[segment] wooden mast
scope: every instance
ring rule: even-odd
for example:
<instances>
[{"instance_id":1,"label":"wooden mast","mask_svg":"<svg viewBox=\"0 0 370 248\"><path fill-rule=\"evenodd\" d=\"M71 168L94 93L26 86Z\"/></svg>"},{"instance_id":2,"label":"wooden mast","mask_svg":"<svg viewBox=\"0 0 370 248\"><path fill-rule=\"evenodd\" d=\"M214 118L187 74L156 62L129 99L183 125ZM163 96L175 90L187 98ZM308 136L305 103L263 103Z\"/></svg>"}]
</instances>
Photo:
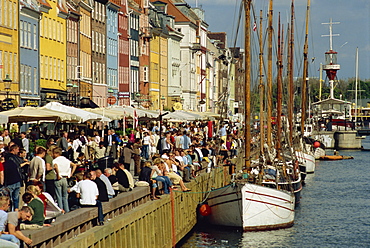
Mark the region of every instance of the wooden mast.
<instances>
[{"instance_id":1,"label":"wooden mast","mask_svg":"<svg viewBox=\"0 0 370 248\"><path fill-rule=\"evenodd\" d=\"M291 145L293 141L293 130L294 130L293 126L294 122L293 121L294 99L294 46L294 0L292 0L291 9L291 17L289 42L288 59L288 98L288 112L289 134L289 139Z\"/></svg>"},{"instance_id":2,"label":"wooden mast","mask_svg":"<svg viewBox=\"0 0 370 248\"><path fill-rule=\"evenodd\" d=\"M265 134L265 130L264 123L265 123L264 118L264 96L265 92L264 92L263 73L263 48L262 41L263 43L262 28L262 21L263 19L262 14L262 10L260 10L260 15L259 36L259 45L260 49L259 58L259 69L260 73L259 78L259 85L260 105L260 154L261 156L264 152Z\"/></svg>"},{"instance_id":3,"label":"wooden mast","mask_svg":"<svg viewBox=\"0 0 370 248\"><path fill-rule=\"evenodd\" d=\"M272 118L272 32L273 28L272 24L273 12L273 0L270 0L269 5L268 26L268 65L267 86L267 137L267 143L270 148L271 148L272 142L271 140L272 126L271 122Z\"/></svg>"},{"instance_id":4,"label":"wooden mast","mask_svg":"<svg viewBox=\"0 0 370 248\"><path fill-rule=\"evenodd\" d=\"M302 85L301 90L302 94L301 111L301 133L303 137L304 131L306 115L307 97L307 96L308 66L308 32L310 5L310 0L307 0L306 21L306 31L305 35L304 52L303 76L302 81Z\"/></svg>"},{"instance_id":5,"label":"wooden mast","mask_svg":"<svg viewBox=\"0 0 370 248\"><path fill-rule=\"evenodd\" d=\"M250 90L251 86L251 79L250 75L251 67L251 59L250 46L251 42L250 35L250 12L251 0L244 0L245 20L245 97L244 101L245 103L245 168L250 169L251 160L251 143L250 145L251 137L251 123L250 125L251 117L251 103L250 105L251 94Z\"/></svg>"},{"instance_id":6,"label":"wooden mast","mask_svg":"<svg viewBox=\"0 0 370 248\"><path fill-rule=\"evenodd\" d=\"M282 115L282 93L283 89L282 80L282 70L283 66L282 61L283 46L282 37L283 36L281 28L280 17L280 13L279 11L278 20L278 51L277 57L278 55L277 64L278 69L277 82L277 112L276 116L277 130L276 136L277 134L276 145L277 157L280 161L281 159L281 143L282 119L281 121Z\"/></svg>"}]
</instances>

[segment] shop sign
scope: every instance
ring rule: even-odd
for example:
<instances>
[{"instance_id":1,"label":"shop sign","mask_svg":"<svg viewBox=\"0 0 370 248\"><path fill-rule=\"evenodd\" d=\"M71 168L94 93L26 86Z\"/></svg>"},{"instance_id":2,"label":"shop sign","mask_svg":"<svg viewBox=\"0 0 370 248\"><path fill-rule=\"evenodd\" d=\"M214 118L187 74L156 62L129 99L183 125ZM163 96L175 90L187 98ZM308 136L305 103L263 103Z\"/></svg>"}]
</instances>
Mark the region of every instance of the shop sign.
<instances>
[{"instance_id":1,"label":"shop sign","mask_svg":"<svg viewBox=\"0 0 370 248\"><path fill-rule=\"evenodd\" d=\"M26 103L25 106L36 107L40 106L39 105L39 101L37 100L26 100L25 103Z\"/></svg>"},{"instance_id":2,"label":"shop sign","mask_svg":"<svg viewBox=\"0 0 370 248\"><path fill-rule=\"evenodd\" d=\"M130 98L130 92L118 92L118 98Z\"/></svg>"},{"instance_id":3,"label":"shop sign","mask_svg":"<svg viewBox=\"0 0 370 248\"><path fill-rule=\"evenodd\" d=\"M7 98L2 101L1 105L4 110L10 110L16 108L18 106L18 102L14 99L10 98Z\"/></svg>"},{"instance_id":4,"label":"shop sign","mask_svg":"<svg viewBox=\"0 0 370 248\"><path fill-rule=\"evenodd\" d=\"M45 94L46 98L47 99L56 99L57 97L57 93L47 93Z\"/></svg>"}]
</instances>

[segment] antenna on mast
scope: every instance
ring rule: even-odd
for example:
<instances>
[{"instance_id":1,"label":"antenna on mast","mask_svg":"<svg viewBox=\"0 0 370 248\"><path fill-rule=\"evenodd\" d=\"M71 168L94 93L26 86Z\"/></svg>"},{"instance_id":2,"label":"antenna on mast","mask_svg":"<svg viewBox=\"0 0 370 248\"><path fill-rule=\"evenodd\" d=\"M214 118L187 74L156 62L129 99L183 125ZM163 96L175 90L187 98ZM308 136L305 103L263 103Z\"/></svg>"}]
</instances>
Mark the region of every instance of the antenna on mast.
<instances>
[{"instance_id":1,"label":"antenna on mast","mask_svg":"<svg viewBox=\"0 0 370 248\"><path fill-rule=\"evenodd\" d=\"M325 37L329 36L331 38L329 39L330 45L329 43L330 47L330 50L333 50L332 45L333 42L332 39L333 36L341 36L338 34L333 34L332 31L332 25L335 24L340 24L340 22L332 22L332 18L330 18L330 22L328 23L320 23L324 25L329 25L329 35L321 35L321 37Z\"/></svg>"}]
</instances>

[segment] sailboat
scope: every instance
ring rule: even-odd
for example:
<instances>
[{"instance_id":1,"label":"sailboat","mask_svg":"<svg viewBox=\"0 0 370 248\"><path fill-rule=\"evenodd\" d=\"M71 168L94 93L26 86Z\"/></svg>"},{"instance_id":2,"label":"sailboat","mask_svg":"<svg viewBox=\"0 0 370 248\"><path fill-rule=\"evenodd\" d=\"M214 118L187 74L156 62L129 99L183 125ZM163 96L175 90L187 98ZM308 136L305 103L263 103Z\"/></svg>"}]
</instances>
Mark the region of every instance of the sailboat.
<instances>
[{"instance_id":1,"label":"sailboat","mask_svg":"<svg viewBox=\"0 0 370 248\"><path fill-rule=\"evenodd\" d=\"M304 48L304 55L303 72L302 85L301 114L301 133L299 141L299 148L296 152L296 155L299 161L305 168L306 173L314 173L315 169L315 159L312 144L306 144L304 137L304 132L306 124L306 117L307 97L308 63L308 23L309 13L310 1L308 0L306 15L306 28Z\"/></svg>"},{"instance_id":2,"label":"sailboat","mask_svg":"<svg viewBox=\"0 0 370 248\"><path fill-rule=\"evenodd\" d=\"M272 159L265 156L266 152L272 145L268 143L265 147L264 124L264 117L263 108L261 105L260 122L261 141L260 148L260 156L258 160L252 160L251 155L251 146L250 142L245 142L245 168L248 173L255 175L253 180L250 178L237 178L229 185L210 192L207 199L207 203L211 209L211 214L207 217L210 223L216 225L236 227L242 227L244 231L257 231L268 230L291 227L294 223L294 218L295 196L292 188L290 179L295 172L293 164L291 170L287 169L288 165L282 162L278 159ZM250 122L251 116L250 91L251 81L250 77L251 69L250 63L251 59L250 48L250 14L251 0L244 0L246 26L245 55L246 60L245 65L245 83L246 87L245 100L246 111L245 114L245 140L251 140L251 127ZM272 43L272 0L270 0L269 9L269 39ZM260 29L260 43L262 43L262 12L261 10ZM260 95L264 96L262 77L260 77ZM266 139L270 142L271 132L268 127ZM261 64L262 48L260 45L260 62ZM269 49L269 58L272 57L272 49ZM276 154L281 154L279 146ZM271 122L269 116L267 123ZM263 100L259 102L263 105Z\"/></svg>"}]
</instances>

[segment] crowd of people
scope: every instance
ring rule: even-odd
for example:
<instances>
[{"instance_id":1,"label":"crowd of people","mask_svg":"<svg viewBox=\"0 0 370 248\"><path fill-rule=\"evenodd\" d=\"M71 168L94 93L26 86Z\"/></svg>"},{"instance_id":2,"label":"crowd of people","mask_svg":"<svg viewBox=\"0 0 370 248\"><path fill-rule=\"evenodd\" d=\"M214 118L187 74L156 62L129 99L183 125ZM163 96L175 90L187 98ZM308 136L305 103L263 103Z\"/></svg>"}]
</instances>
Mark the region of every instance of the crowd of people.
<instances>
[{"instance_id":1,"label":"crowd of people","mask_svg":"<svg viewBox=\"0 0 370 248\"><path fill-rule=\"evenodd\" d=\"M121 192L131 191L137 185L150 186L152 200L160 199L160 194L169 194L171 189L187 192L192 190L184 184L194 179L200 170L205 169L208 173L216 164L225 162L228 158L237 156L237 149L242 143L239 123L233 124L222 124L219 130L215 131L214 124L195 122L186 124L157 126L155 122L148 125L143 125L131 130L128 135L118 135L114 129L105 129L102 134L94 130L91 135L85 135L85 131L62 132L60 136L49 137L45 146L36 146L31 152L30 144L43 134L27 132L10 134L8 130L4 130L0 135L0 247L5 247L5 242L10 248L13 243L17 247L22 243L31 244L32 240L22 234L21 230L42 228L51 224L57 216L79 208L90 207L98 207L98 225L104 225L102 202L107 202Z\"/></svg>"}]
</instances>

